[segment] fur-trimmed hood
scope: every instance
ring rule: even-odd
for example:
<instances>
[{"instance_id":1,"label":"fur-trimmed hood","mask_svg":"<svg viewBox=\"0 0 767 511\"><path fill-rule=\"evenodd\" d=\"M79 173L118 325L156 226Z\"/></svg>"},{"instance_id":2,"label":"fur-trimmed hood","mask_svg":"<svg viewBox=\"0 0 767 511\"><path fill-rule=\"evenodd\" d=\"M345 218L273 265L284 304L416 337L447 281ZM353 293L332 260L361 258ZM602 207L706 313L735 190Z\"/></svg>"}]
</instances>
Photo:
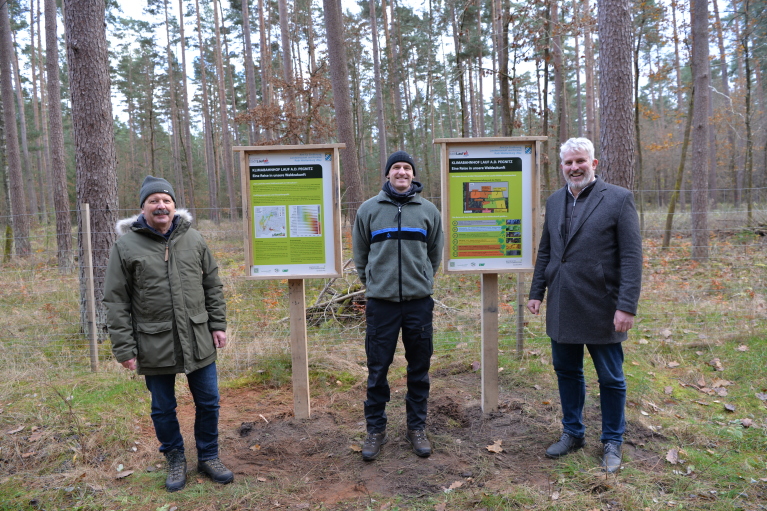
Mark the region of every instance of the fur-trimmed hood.
<instances>
[{"instance_id":1,"label":"fur-trimmed hood","mask_svg":"<svg viewBox=\"0 0 767 511\"><path fill-rule=\"evenodd\" d=\"M118 237L130 232L132 226L138 219L141 214L140 213L133 216L119 220L115 223L115 232L117 233ZM176 210L176 215L187 221L192 222L193 217L187 209L181 208Z\"/></svg>"}]
</instances>

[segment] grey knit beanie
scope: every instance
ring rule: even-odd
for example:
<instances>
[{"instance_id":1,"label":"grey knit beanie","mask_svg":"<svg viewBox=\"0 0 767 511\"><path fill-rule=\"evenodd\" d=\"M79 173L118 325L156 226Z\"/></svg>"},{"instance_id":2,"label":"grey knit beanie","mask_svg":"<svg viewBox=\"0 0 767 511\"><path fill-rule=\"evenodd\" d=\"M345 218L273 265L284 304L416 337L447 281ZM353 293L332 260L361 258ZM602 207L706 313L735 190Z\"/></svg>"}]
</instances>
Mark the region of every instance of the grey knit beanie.
<instances>
[{"instance_id":1,"label":"grey knit beanie","mask_svg":"<svg viewBox=\"0 0 767 511\"><path fill-rule=\"evenodd\" d=\"M414 159L405 151L397 151L390 155L387 161L385 169L385 176L388 176L390 170L393 165L398 162L406 162L410 164L413 169L413 175L415 176L416 171L416 167Z\"/></svg>"},{"instance_id":2,"label":"grey knit beanie","mask_svg":"<svg viewBox=\"0 0 767 511\"><path fill-rule=\"evenodd\" d=\"M162 178L157 178L147 174L142 184L140 191L140 207L142 207L147 197L155 193L164 193L170 195L175 204L176 201L174 191L172 187L168 181Z\"/></svg>"}]
</instances>

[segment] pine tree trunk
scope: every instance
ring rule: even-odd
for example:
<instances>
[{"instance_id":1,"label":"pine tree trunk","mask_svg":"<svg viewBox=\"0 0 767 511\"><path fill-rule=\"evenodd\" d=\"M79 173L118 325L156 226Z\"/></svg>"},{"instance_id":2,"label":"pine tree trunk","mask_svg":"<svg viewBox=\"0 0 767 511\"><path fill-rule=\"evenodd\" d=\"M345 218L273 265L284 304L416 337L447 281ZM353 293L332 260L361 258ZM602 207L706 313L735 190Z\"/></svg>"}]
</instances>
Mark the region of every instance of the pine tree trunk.
<instances>
[{"instance_id":1,"label":"pine tree trunk","mask_svg":"<svg viewBox=\"0 0 767 511\"><path fill-rule=\"evenodd\" d=\"M692 200L691 204L692 228L692 259L700 261L708 260L708 237L709 233L707 223L709 187L708 179L709 137L710 74L709 55L709 45L707 0L693 0L691 8L692 30L692 62L693 78L696 95L694 102L692 136Z\"/></svg>"},{"instance_id":2,"label":"pine tree trunk","mask_svg":"<svg viewBox=\"0 0 767 511\"><path fill-rule=\"evenodd\" d=\"M254 64L253 63L249 13L249 0L241 0L242 6L242 15L243 23L242 30L245 48L244 65L246 77L247 95L247 110L257 107L257 95ZM253 122L249 122L249 143L254 146L259 140L259 133Z\"/></svg>"},{"instance_id":3,"label":"pine tree trunk","mask_svg":"<svg viewBox=\"0 0 767 511\"><path fill-rule=\"evenodd\" d=\"M116 237L113 227L117 218L118 201L117 196L116 155L112 111L108 51L105 29L105 12L103 0L65 0L67 41L67 54L72 110L72 122L75 146L78 203L91 205L93 265L94 284L97 313L96 329L100 339L106 338L106 311L102 304L105 273L110 251ZM81 320L84 332L88 332L87 328L85 267L80 264ZM82 231L82 218L78 218L78 233L79 261L84 261Z\"/></svg>"},{"instance_id":4,"label":"pine tree trunk","mask_svg":"<svg viewBox=\"0 0 767 511\"><path fill-rule=\"evenodd\" d=\"M600 175L608 182L633 190L635 162L635 143L632 86L633 71L632 67L632 48L633 30L629 0L598 0L598 21L600 45L600 117L601 121L600 142Z\"/></svg>"},{"instance_id":5,"label":"pine tree trunk","mask_svg":"<svg viewBox=\"0 0 767 511\"><path fill-rule=\"evenodd\" d=\"M9 192L9 198L13 229L13 236L16 255L24 257L29 255L31 251L29 233L29 218L26 208L27 203L22 179L21 156L18 141L18 132L16 124L16 111L14 103L14 93L12 81L12 65L13 53L8 6L7 2L0 5L0 89L2 100L5 129L6 149L6 155L8 170Z\"/></svg>"},{"instance_id":6,"label":"pine tree trunk","mask_svg":"<svg viewBox=\"0 0 767 511\"><path fill-rule=\"evenodd\" d=\"M596 89L594 81L594 69L595 65L593 47L591 36L592 19L588 0L583 3L585 24L584 39L585 75L586 129L585 136L593 142L597 142L598 134L596 118L596 114L597 110L595 102L595 93Z\"/></svg>"},{"instance_id":7,"label":"pine tree trunk","mask_svg":"<svg viewBox=\"0 0 767 511\"><path fill-rule=\"evenodd\" d=\"M208 180L209 198L209 205L211 218L217 225L220 221L220 216L218 200L218 182L216 178L215 165L215 158L213 140L213 128L210 116L210 105L208 92L207 75L205 67L205 46L203 40L200 17L199 0L195 0L198 41L200 52L200 75L203 104L202 112L204 127L205 155L206 171Z\"/></svg>"},{"instance_id":8,"label":"pine tree trunk","mask_svg":"<svg viewBox=\"0 0 767 511\"><path fill-rule=\"evenodd\" d=\"M57 13L55 0L45 0L46 60L47 83L49 100L48 117L51 160L50 170L52 187L54 192L54 198L56 225L57 257L59 272L63 274L70 273L73 268L73 256L71 234L70 206L67 188L67 182L64 146L63 126L60 97L59 64L59 56L57 42Z\"/></svg>"},{"instance_id":9,"label":"pine tree trunk","mask_svg":"<svg viewBox=\"0 0 767 511\"><path fill-rule=\"evenodd\" d=\"M380 52L378 42L377 15L375 6L376 0L369 0L369 6L372 37L372 44L374 71L374 81L376 100L376 106L378 133L379 163L379 168L382 174L388 156L387 147L387 138L383 97L380 66Z\"/></svg>"},{"instance_id":10,"label":"pine tree trunk","mask_svg":"<svg viewBox=\"0 0 767 511\"><path fill-rule=\"evenodd\" d=\"M340 0L323 0L327 37L327 43L331 78L339 140L347 146L340 151L342 170L342 180L347 190L346 195L349 222L353 225L357 210L362 201L362 195L361 182L357 159L356 143L352 121L351 97L348 80L348 72Z\"/></svg>"},{"instance_id":11,"label":"pine tree trunk","mask_svg":"<svg viewBox=\"0 0 767 511\"><path fill-rule=\"evenodd\" d=\"M229 215L231 220L238 218L237 205L233 175L234 171L231 138L226 100L225 77L222 54L220 27L218 9L218 0L213 0L214 19L216 36L216 46L215 51L218 80L219 111L221 126L221 137L223 169L225 175L229 205Z\"/></svg>"},{"instance_id":12,"label":"pine tree trunk","mask_svg":"<svg viewBox=\"0 0 767 511\"><path fill-rule=\"evenodd\" d=\"M555 92L557 109L558 127L558 145L564 143L569 137L569 126L567 104L567 93L565 85L564 75L566 72L563 61L562 34L562 23L560 19L557 0L552 0L551 5L552 61L554 70Z\"/></svg>"},{"instance_id":13,"label":"pine tree trunk","mask_svg":"<svg viewBox=\"0 0 767 511\"><path fill-rule=\"evenodd\" d=\"M181 116L180 120L183 132L183 145L188 183L189 200L188 202L190 209L195 217L197 217L197 206L195 192L194 165L192 151L192 141L191 134L188 95L187 87L186 46L184 30L184 9L183 0L179 0L179 28L181 59L181 78L182 82L181 87Z\"/></svg>"},{"instance_id":14,"label":"pine tree trunk","mask_svg":"<svg viewBox=\"0 0 767 511\"><path fill-rule=\"evenodd\" d=\"M166 48L166 53L168 68L169 90L171 114L171 137L172 155L173 159L172 166L174 171L176 200L183 207L187 207L185 189L181 166L180 142L181 134L178 107L176 99L176 85L174 69L174 61L171 46L170 26L168 12L168 0L164 0L164 5L166 36L167 43Z\"/></svg>"},{"instance_id":15,"label":"pine tree trunk","mask_svg":"<svg viewBox=\"0 0 767 511\"><path fill-rule=\"evenodd\" d=\"M26 180L27 203L30 220L33 219L39 215L39 209L34 175L31 170L29 152L25 107L20 78L18 58L14 50L12 53L12 61L13 75L16 87L15 89L18 106L19 133L21 141L22 174Z\"/></svg>"}]
</instances>

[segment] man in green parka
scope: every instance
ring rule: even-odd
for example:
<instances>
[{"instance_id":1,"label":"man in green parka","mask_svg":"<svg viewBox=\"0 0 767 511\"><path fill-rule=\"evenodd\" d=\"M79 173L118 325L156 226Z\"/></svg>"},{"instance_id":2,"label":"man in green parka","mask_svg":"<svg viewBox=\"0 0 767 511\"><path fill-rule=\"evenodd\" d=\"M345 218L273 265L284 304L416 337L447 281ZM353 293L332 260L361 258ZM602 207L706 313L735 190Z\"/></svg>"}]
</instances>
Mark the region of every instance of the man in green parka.
<instances>
[{"instance_id":1,"label":"man in green parka","mask_svg":"<svg viewBox=\"0 0 767 511\"><path fill-rule=\"evenodd\" d=\"M108 263L103 301L108 311L108 324L114 357L126 368L144 376L151 395L151 415L160 447L168 462L167 490L173 492L183 488L186 481L186 461L183 441L176 413L175 374L185 373L195 404L195 436L199 471L218 483L227 484L233 480L233 473L219 460L218 443L219 393L217 384L216 349L226 347L226 306L217 264L199 232L191 227L191 215L184 209L176 211L174 190L167 180L147 175L140 190L140 214L116 223L118 239L113 246Z\"/></svg>"}]
</instances>

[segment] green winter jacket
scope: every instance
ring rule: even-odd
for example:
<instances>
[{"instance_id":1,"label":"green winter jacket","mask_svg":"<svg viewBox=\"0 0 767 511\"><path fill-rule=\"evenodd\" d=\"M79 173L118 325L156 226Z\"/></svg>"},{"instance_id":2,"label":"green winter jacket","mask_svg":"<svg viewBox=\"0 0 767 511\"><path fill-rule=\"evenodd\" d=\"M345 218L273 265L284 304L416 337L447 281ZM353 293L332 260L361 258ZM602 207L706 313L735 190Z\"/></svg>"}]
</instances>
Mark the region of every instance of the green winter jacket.
<instances>
[{"instance_id":1,"label":"green winter jacket","mask_svg":"<svg viewBox=\"0 0 767 511\"><path fill-rule=\"evenodd\" d=\"M386 192L381 191L378 195L364 202L358 210L353 231L353 249L354 259L359 278L366 287L366 297L399 302L426 297L433 294L433 282L442 257L443 237L441 217L436 206L416 193L406 203L399 203L391 199Z\"/></svg>"},{"instance_id":2,"label":"green winter jacket","mask_svg":"<svg viewBox=\"0 0 767 511\"><path fill-rule=\"evenodd\" d=\"M211 331L226 331L226 307L217 264L199 232L191 227L191 216L184 210L177 210L176 226L168 240L136 221L139 216L119 221L116 225L119 237L112 249L107 268L103 302L108 312L107 320L114 357L121 363L136 357L138 374L147 375L189 373L208 365L216 360L216 351Z\"/></svg>"}]
</instances>

